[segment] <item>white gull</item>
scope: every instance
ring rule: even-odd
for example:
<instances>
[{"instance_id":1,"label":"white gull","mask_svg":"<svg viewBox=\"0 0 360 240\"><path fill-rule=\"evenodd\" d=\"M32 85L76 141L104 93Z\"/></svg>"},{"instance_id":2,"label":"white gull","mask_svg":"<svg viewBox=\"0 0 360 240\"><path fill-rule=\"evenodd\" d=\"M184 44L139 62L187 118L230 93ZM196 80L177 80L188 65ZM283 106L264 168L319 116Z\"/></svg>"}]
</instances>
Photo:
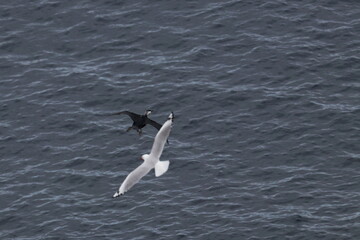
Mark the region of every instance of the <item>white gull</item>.
<instances>
[{"instance_id":1,"label":"white gull","mask_svg":"<svg viewBox=\"0 0 360 240\"><path fill-rule=\"evenodd\" d=\"M144 162L129 174L119 188L119 190L112 197L117 197L124 194L126 192L134 185L144 176L152 169L155 168L155 176L158 177L164 174L168 169L169 165L169 161L159 161L160 157L163 151L164 146L170 133L174 116L173 112L169 116L167 121L163 124L161 128L156 135L150 154L145 154L140 158L144 160Z\"/></svg>"}]
</instances>

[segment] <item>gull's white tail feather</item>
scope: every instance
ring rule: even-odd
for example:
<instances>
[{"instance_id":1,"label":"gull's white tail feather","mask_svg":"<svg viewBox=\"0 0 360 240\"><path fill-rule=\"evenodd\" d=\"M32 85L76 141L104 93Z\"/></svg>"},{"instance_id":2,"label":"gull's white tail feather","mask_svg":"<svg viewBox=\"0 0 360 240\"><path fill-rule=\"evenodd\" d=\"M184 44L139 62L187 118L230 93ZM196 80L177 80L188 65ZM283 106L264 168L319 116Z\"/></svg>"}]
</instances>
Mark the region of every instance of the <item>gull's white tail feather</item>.
<instances>
[{"instance_id":1,"label":"gull's white tail feather","mask_svg":"<svg viewBox=\"0 0 360 240\"><path fill-rule=\"evenodd\" d=\"M164 174L168 169L169 165L169 161L158 161L155 166L155 176L158 177Z\"/></svg>"}]
</instances>

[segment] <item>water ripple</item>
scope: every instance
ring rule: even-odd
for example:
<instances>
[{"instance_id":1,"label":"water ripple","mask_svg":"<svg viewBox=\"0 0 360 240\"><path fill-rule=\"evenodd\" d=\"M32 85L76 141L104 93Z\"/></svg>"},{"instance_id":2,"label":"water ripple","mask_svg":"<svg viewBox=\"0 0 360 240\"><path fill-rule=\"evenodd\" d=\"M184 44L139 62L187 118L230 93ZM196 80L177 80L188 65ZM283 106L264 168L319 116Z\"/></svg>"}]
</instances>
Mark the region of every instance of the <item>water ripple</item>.
<instances>
[{"instance_id":1,"label":"water ripple","mask_svg":"<svg viewBox=\"0 0 360 240\"><path fill-rule=\"evenodd\" d=\"M0 193L0 238L5 239L89 238L112 239L277 239L286 236L296 239L358 239L359 195L358 191L359 141L358 58L359 44L359 7L357 3L328 1L312 2L263 1L258 3L229 0L221 2L131 2L83 0L75 4L56 1L34 1L28 4L4 3L0 5L0 40L2 78L0 82L0 150L1 162L0 181L2 185ZM150 150L156 130L147 125L141 137L134 131L124 132L132 124L128 116L104 116L109 113L125 110L141 113L147 108L153 109L152 119L163 122L170 111L175 111L176 121L161 159L170 161L169 171L158 179L150 172L124 196L115 200L110 197L131 170L140 164L139 157Z\"/></svg>"}]
</instances>

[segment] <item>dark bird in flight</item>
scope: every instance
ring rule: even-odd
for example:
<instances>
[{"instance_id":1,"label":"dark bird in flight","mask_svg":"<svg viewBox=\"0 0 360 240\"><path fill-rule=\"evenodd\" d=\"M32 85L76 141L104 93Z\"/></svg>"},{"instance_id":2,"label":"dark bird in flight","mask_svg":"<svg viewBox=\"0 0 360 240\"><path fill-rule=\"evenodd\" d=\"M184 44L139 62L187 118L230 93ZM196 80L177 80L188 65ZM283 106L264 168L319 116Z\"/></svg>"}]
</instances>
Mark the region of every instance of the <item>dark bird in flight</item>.
<instances>
[{"instance_id":1,"label":"dark bird in flight","mask_svg":"<svg viewBox=\"0 0 360 240\"><path fill-rule=\"evenodd\" d=\"M132 126L127 129L126 132L130 131L132 129L136 130L138 132L139 136L142 134L142 128L146 126L148 124L152 125L154 127L159 130L162 126L162 125L148 118L149 115L151 114L152 110L146 110L143 116L129 111L123 111L111 114L109 115L116 115L125 114L129 116L132 120L133 122Z\"/></svg>"}]
</instances>

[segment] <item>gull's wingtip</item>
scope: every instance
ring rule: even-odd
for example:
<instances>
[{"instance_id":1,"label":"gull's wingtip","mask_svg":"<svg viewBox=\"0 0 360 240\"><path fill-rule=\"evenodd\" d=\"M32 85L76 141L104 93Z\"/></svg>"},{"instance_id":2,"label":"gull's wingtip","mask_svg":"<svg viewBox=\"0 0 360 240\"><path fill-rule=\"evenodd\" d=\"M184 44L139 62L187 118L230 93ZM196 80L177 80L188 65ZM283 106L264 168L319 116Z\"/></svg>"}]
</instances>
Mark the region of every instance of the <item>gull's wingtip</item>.
<instances>
[{"instance_id":1,"label":"gull's wingtip","mask_svg":"<svg viewBox=\"0 0 360 240\"><path fill-rule=\"evenodd\" d=\"M169 120L173 120L175 117L173 112L171 112L168 118Z\"/></svg>"},{"instance_id":2,"label":"gull's wingtip","mask_svg":"<svg viewBox=\"0 0 360 240\"><path fill-rule=\"evenodd\" d=\"M114 193L113 198L119 197L119 196L124 194L117 192L115 192L115 195Z\"/></svg>"}]
</instances>

